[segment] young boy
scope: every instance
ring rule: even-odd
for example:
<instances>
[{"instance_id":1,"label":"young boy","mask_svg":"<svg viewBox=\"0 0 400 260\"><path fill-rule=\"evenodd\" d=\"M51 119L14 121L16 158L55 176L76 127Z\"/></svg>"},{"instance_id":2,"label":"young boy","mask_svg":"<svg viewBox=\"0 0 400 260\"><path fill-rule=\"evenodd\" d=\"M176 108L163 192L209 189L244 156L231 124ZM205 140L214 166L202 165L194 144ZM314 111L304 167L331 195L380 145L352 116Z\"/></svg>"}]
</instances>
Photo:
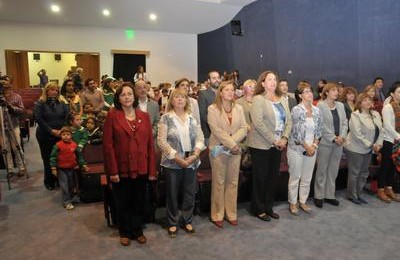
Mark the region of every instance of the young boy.
<instances>
[{"instance_id":1,"label":"young boy","mask_svg":"<svg viewBox=\"0 0 400 260\"><path fill-rule=\"evenodd\" d=\"M86 120L87 118L92 116L96 117L96 113L94 111L94 107L92 103L88 102L89 103L84 104L83 109L82 120Z\"/></svg>"},{"instance_id":2,"label":"young boy","mask_svg":"<svg viewBox=\"0 0 400 260\"><path fill-rule=\"evenodd\" d=\"M50 165L52 170L52 174L56 176L58 175L59 183L62 193L63 206L68 210L72 210L74 207L72 203L73 200L72 193L74 186L74 170L80 166L85 171L89 170L88 169L80 153L77 153L77 145L72 139L72 132L70 127L63 127L60 131L61 141L57 142L54 146L51 153L50 160Z\"/></svg>"},{"instance_id":3,"label":"young boy","mask_svg":"<svg viewBox=\"0 0 400 260\"><path fill-rule=\"evenodd\" d=\"M82 152L82 150L87 143L88 139L88 132L82 125L82 120L80 115L78 114L73 114L71 117L70 123L72 132L72 138L74 142L78 145L78 152Z\"/></svg>"},{"instance_id":4,"label":"young boy","mask_svg":"<svg viewBox=\"0 0 400 260\"><path fill-rule=\"evenodd\" d=\"M102 141L103 133L98 124L98 120L94 117L89 117L86 121L86 128L88 132L88 144L97 145L102 144Z\"/></svg>"}]
</instances>

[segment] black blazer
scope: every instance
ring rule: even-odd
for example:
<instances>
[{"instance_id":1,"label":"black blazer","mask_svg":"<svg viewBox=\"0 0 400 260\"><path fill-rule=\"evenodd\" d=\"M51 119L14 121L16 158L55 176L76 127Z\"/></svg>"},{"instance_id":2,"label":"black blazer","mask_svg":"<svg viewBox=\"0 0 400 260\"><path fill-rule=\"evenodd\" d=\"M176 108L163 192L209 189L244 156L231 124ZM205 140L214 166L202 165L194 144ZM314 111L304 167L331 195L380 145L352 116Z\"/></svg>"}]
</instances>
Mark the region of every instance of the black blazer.
<instances>
[{"instance_id":1,"label":"black blazer","mask_svg":"<svg viewBox=\"0 0 400 260\"><path fill-rule=\"evenodd\" d=\"M50 139L57 139L51 134L51 130L55 129L58 130L67 124L69 113L69 109L68 105L64 104L63 102L55 101L54 103L46 102L40 100L35 103L34 108L34 112L35 120L38 124L37 131L37 135L43 138Z\"/></svg>"},{"instance_id":2,"label":"black blazer","mask_svg":"<svg viewBox=\"0 0 400 260\"><path fill-rule=\"evenodd\" d=\"M210 138L211 132L208 123L207 119L208 113L208 107L215 101L216 93L212 88L211 85L208 89L200 91L199 94L198 101L200 117L201 122L201 126L204 136L204 138Z\"/></svg>"}]
</instances>

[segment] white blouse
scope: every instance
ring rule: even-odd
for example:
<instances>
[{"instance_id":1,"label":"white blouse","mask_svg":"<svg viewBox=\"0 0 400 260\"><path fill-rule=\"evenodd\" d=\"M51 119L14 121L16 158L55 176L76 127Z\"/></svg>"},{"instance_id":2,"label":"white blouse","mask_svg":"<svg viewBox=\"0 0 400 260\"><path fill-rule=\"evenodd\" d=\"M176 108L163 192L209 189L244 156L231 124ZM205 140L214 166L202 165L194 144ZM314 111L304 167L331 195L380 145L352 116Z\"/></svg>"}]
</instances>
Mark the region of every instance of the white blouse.
<instances>
[{"instance_id":1,"label":"white blouse","mask_svg":"<svg viewBox=\"0 0 400 260\"><path fill-rule=\"evenodd\" d=\"M189 128L189 116L186 116L186 117L185 121L182 121L180 117L178 117L174 112L173 115L173 121L177 129L179 137L183 150L183 151L188 152L192 151L191 140L190 141Z\"/></svg>"}]
</instances>

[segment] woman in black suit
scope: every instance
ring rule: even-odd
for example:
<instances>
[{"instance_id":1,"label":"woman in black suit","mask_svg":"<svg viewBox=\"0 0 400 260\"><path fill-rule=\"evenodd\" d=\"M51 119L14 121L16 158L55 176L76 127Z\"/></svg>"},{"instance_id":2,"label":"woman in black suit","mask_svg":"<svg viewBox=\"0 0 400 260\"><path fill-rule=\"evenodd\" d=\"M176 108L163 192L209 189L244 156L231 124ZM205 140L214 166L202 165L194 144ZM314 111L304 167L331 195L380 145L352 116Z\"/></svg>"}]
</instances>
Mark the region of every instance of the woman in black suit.
<instances>
[{"instance_id":1,"label":"woman in black suit","mask_svg":"<svg viewBox=\"0 0 400 260\"><path fill-rule=\"evenodd\" d=\"M55 176L51 174L50 161L50 157L51 151L56 142L60 140L60 129L65 125L66 125L69 114L69 106L60 101L60 92L57 83L51 82L45 85L45 87L39 100L35 103L34 110L35 119L38 125L36 132L36 137L38 141L44 166L44 185L49 190L54 190L57 180Z\"/></svg>"}]
</instances>

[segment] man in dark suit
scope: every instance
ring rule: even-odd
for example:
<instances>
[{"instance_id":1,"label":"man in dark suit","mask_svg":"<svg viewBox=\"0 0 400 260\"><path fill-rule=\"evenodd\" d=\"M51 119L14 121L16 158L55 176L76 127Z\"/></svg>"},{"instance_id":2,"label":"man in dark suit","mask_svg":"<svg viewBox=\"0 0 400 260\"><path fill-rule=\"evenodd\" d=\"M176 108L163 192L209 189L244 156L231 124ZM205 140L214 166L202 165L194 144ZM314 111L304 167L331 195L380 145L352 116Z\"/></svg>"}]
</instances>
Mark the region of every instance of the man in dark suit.
<instances>
[{"instance_id":1,"label":"man in dark suit","mask_svg":"<svg viewBox=\"0 0 400 260\"><path fill-rule=\"evenodd\" d=\"M220 75L218 71L211 71L208 73L208 77L209 87L205 90L200 91L198 99L199 111L200 112L201 126L204 136L206 145L208 145L208 141L210 137L211 132L210 131L207 120L208 110L208 106L212 104L215 100L216 92L221 82Z\"/></svg>"},{"instance_id":2,"label":"man in dark suit","mask_svg":"<svg viewBox=\"0 0 400 260\"><path fill-rule=\"evenodd\" d=\"M81 91L83 88L82 79L83 73L83 69L79 67L78 67L72 77L73 83L74 81L74 90L77 92Z\"/></svg>"},{"instance_id":3,"label":"man in dark suit","mask_svg":"<svg viewBox=\"0 0 400 260\"><path fill-rule=\"evenodd\" d=\"M375 86L376 90L376 98L378 101L383 103L385 101L386 97L384 90L383 91L384 85L384 79L381 77L376 77L374 80L373 85Z\"/></svg>"},{"instance_id":4,"label":"man in dark suit","mask_svg":"<svg viewBox=\"0 0 400 260\"><path fill-rule=\"evenodd\" d=\"M135 94L138 99L139 103L138 107L141 111L146 112L149 114L150 118L150 122L152 126L153 134L153 138L156 138L157 134L158 127L158 123L160 119L159 104L158 106L157 102L149 98L148 97L148 92L151 86L149 84L142 80L138 80L135 84Z\"/></svg>"},{"instance_id":5,"label":"man in dark suit","mask_svg":"<svg viewBox=\"0 0 400 260\"><path fill-rule=\"evenodd\" d=\"M279 82L279 87L282 93L282 96L286 97L288 101L290 111L291 111L293 107L297 105L297 103L296 99L288 95L288 89L289 91L288 82L286 79L281 79Z\"/></svg>"}]
</instances>

